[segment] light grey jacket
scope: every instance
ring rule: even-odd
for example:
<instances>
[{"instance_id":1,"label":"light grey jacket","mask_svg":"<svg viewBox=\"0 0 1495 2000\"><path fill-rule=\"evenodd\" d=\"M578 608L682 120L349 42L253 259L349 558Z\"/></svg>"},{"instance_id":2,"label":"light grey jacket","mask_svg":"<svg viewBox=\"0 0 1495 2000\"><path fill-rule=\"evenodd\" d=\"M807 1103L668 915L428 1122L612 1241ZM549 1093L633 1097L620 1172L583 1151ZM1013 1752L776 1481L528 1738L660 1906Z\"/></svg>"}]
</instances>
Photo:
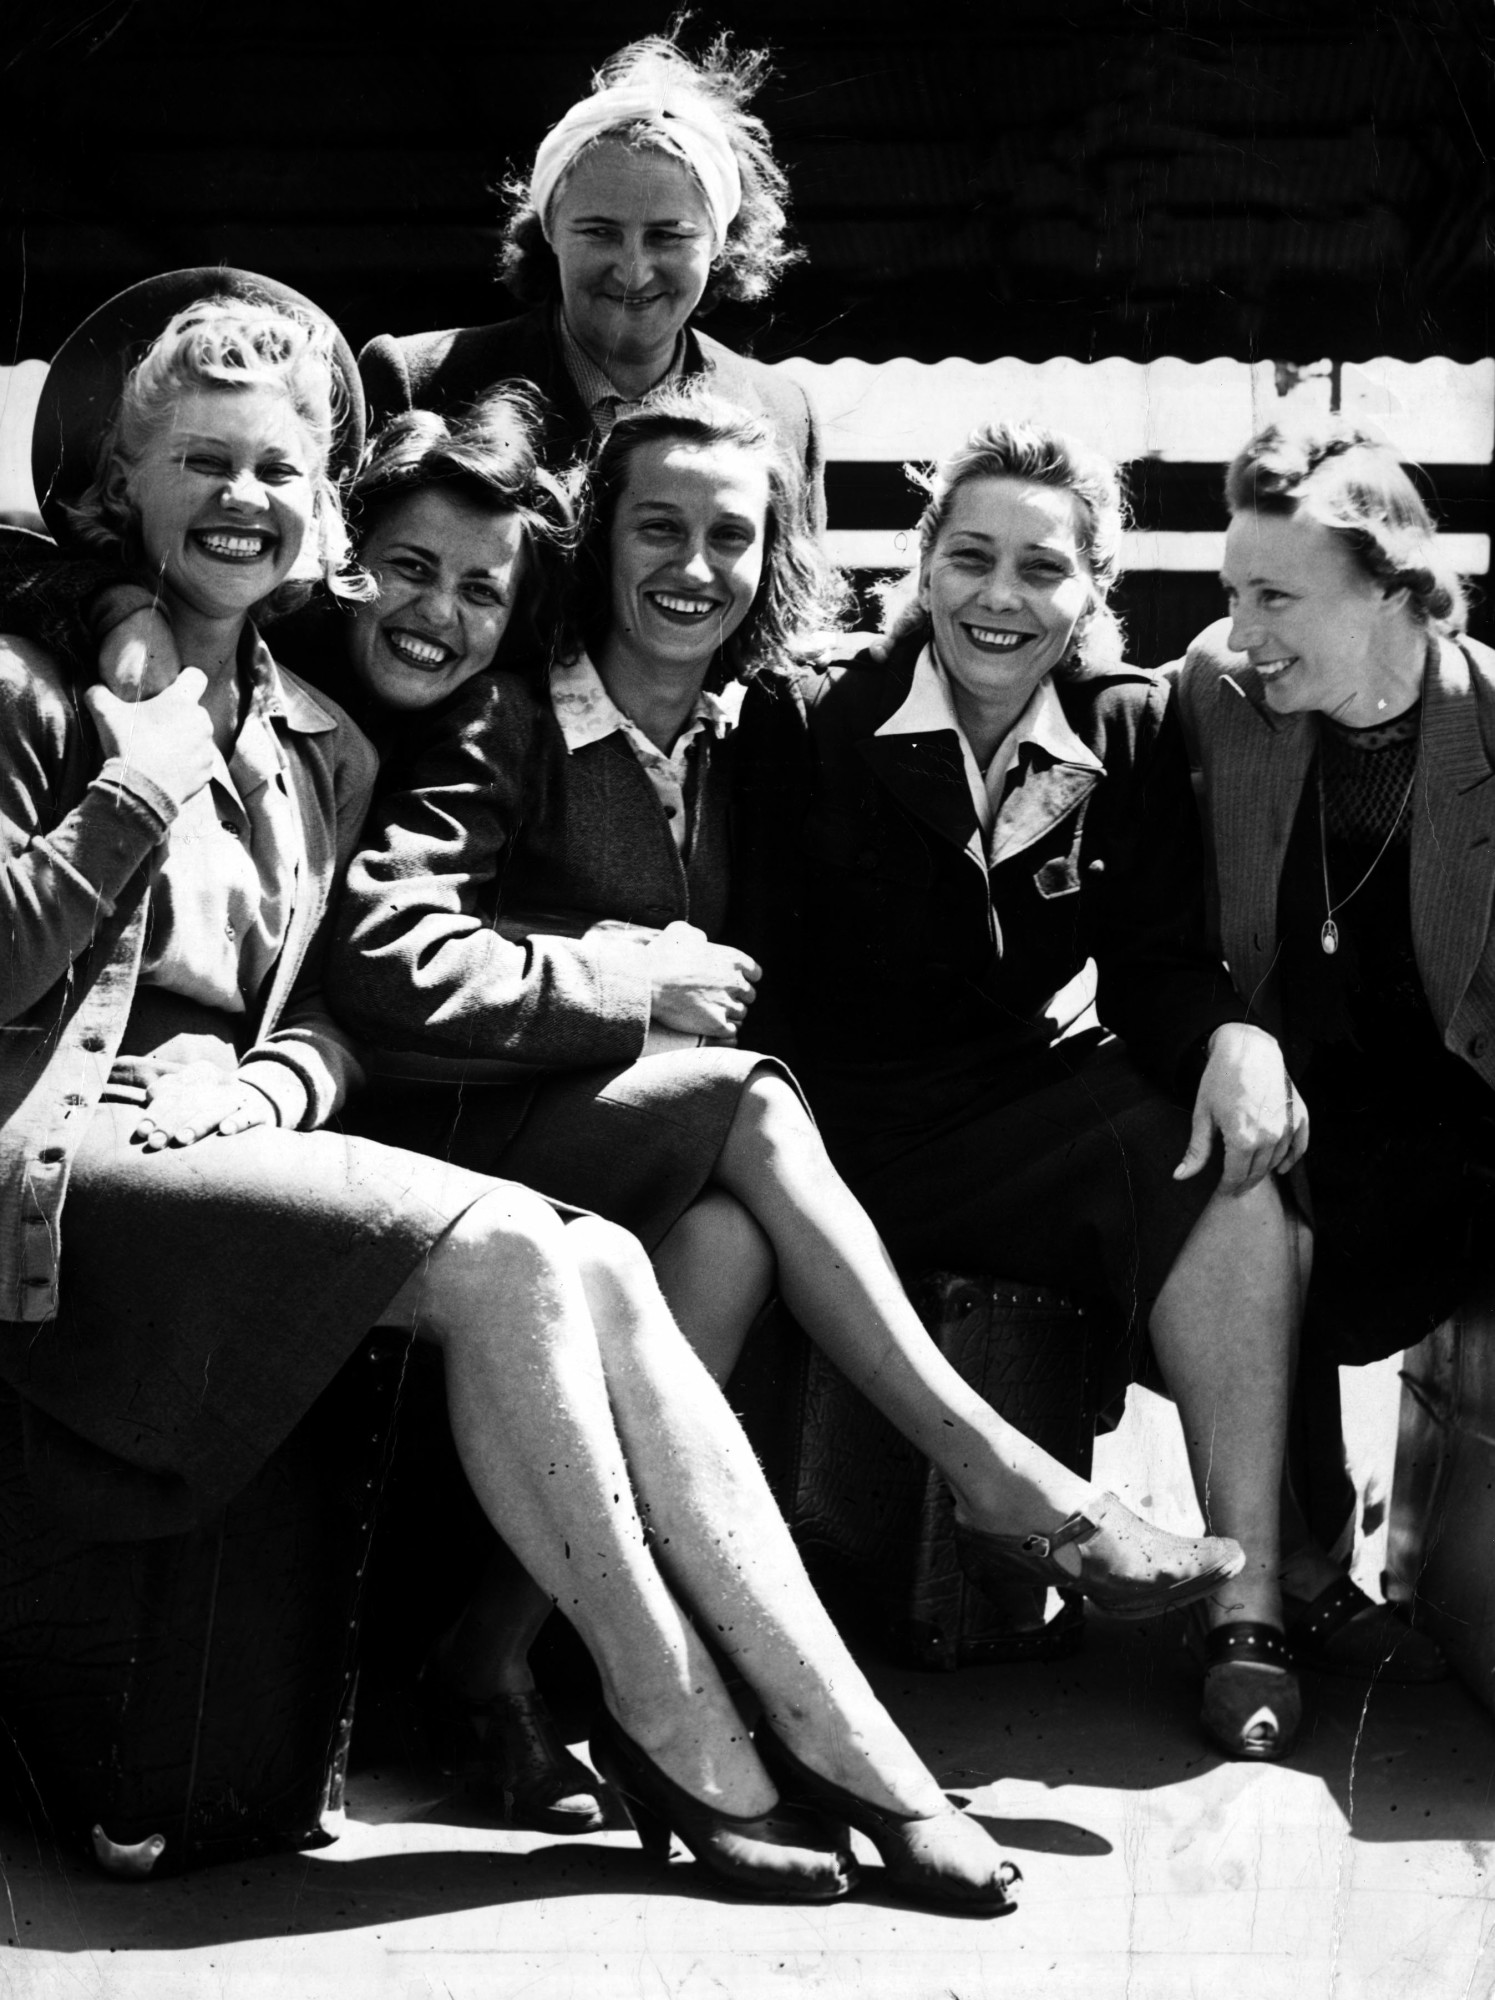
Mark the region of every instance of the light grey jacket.
<instances>
[{"instance_id":1,"label":"light grey jacket","mask_svg":"<svg viewBox=\"0 0 1495 2000\"><path fill-rule=\"evenodd\" d=\"M1431 657L1424 685L1421 741L1415 787L1410 870L1413 940L1424 992L1445 1044L1495 1089L1495 682L1495 652L1477 642L1442 640ZM1313 715L1277 716L1266 707L1258 678L1243 655L1230 652L1222 620L1192 643L1177 677L1184 728L1202 775L1219 900L1221 945L1251 1017L1276 1034L1282 1027L1276 980L1278 886L1291 833L1317 740L1318 724ZM1298 1054L1286 1040L1290 1065Z\"/></svg>"},{"instance_id":2,"label":"light grey jacket","mask_svg":"<svg viewBox=\"0 0 1495 2000\"><path fill-rule=\"evenodd\" d=\"M172 802L116 758L101 764L98 740L74 685L46 652L24 640L0 636L0 1319L40 1322L56 1314L61 1217L72 1159L107 1082L128 1021L143 951L152 855L175 817ZM313 1128L331 1115L361 1073L353 1044L322 1007L318 986L321 924L335 881L355 848L377 764L370 745L337 707L276 667L262 650L271 719L287 752L306 849L290 928L259 1008L255 1041L239 1066L273 1101L282 1124Z\"/></svg>"}]
</instances>

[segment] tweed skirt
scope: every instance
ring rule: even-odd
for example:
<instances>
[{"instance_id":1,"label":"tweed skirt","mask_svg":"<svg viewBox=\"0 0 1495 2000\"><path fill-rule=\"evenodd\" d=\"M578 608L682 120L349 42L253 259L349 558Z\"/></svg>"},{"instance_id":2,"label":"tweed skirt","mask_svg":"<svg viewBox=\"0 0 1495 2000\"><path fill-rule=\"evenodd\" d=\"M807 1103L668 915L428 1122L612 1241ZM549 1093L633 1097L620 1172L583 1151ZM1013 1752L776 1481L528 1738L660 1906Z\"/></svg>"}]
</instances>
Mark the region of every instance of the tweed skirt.
<instances>
[{"instance_id":1,"label":"tweed skirt","mask_svg":"<svg viewBox=\"0 0 1495 2000\"><path fill-rule=\"evenodd\" d=\"M532 1084L377 1082L358 1107L359 1131L487 1174L524 1183L562 1204L588 1209L633 1232L651 1252L710 1182L748 1083L759 1071L777 1075L799 1094L790 1072L772 1058L736 1049L702 1048L644 1057L629 1064L554 1073Z\"/></svg>"},{"instance_id":2,"label":"tweed skirt","mask_svg":"<svg viewBox=\"0 0 1495 2000\"><path fill-rule=\"evenodd\" d=\"M58 1315L42 1325L0 1324L0 1377L24 1397L32 1485L88 1531L102 1536L176 1532L190 1527L241 1490L315 1401L454 1221L494 1186L492 1180L465 1168L329 1129L310 1133L264 1128L148 1153L130 1137L140 1117L136 1103L104 1101L95 1111L76 1153L62 1215ZM235 1063L234 1021L196 1009L198 1032L157 1047L155 1054Z\"/></svg>"}]
</instances>

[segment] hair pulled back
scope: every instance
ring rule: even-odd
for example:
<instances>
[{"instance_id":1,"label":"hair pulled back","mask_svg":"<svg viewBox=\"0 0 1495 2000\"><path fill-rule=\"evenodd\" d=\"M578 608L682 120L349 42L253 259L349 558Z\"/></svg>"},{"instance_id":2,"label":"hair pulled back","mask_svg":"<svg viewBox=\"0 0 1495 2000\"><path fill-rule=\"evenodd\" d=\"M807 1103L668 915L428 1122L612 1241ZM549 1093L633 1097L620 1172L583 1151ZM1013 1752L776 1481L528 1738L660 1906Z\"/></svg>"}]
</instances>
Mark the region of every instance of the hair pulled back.
<instances>
[{"instance_id":1,"label":"hair pulled back","mask_svg":"<svg viewBox=\"0 0 1495 2000\"><path fill-rule=\"evenodd\" d=\"M1076 504L1077 544L1092 585L1091 603L1077 623L1070 655L1088 667L1106 668L1120 664L1125 643L1121 622L1107 601L1118 574L1127 513L1120 477L1114 464L1101 453L1061 433L1030 424L993 420L981 425L929 475L908 467L909 475L929 495L917 526L918 554L908 574L890 595L890 634L928 638L931 627L928 614L918 602L918 588L961 488L977 479L1006 478L1039 484L1070 494Z\"/></svg>"},{"instance_id":2,"label":"hair pulled back","mask_svg":"<svg viewBox=\"0 0 1495 2000\"><path fill-rule=\"evenodd\" d=\"M1351 553L1360 570L1389 594L1406 590L1409 610L1418 623L1447 636L1463 631L1468 618L1464 584L1439 546L1433 519L1395 451L1388 444L1340 419L1309 427L1266 426L1249 441L1227 469L1224 494L1232 514L1247 511L1290 517L1300 512L1333 532Z\"/></svg>"}]
</instances>

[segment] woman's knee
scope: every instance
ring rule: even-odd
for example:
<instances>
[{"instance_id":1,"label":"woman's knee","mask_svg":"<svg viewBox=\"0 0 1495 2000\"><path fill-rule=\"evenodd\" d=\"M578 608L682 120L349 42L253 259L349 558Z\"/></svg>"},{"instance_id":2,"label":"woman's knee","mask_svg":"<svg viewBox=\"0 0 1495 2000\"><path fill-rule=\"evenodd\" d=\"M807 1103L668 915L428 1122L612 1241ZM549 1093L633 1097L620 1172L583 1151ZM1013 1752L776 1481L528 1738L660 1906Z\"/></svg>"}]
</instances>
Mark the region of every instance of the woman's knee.
<instances>
[{"instance_id":1,"label":"woman's knee","mask_svg":"<svg viewBox=\"0 0 1495 2000\"><path fill-rule=\"evenodd\" d=\"M776 1067L766 1063L753 1070L742 1090L729 1139L750 1142L762 1149L811 1147L818 1153L824 1150L816 1127L800 1095Z\"/></svg>"},{"instance_id":2,"label":"woman's knee","mask_svg":"<svg viewBox=\"0 0 1495 2000\"><path fill-rule=\"evenodd\" d=\"M460 1216L430 1254L425 1270L421 1302L422 1316L440 1332L490 1318L507 1291L558 1293L563 1287L569 1251L563 1221L543 1197L517 1184L501 1183L482 1196Z\"/></svg>"},{"instance_id":3,"label":"woman's knee","mask_svg":"<svg viewBox=\"0 0 1495 2000\"><path fill-rule=\"evenodd\" d=\"M640 1240L630 1231L599 1216L587 1214L572 1219L565 1227L566 1246L576 1263L584 1284L593 1285L600 1283L635 1298L652 1295L658 1288L651 1262Z\"/></svg>"}]
</instances>

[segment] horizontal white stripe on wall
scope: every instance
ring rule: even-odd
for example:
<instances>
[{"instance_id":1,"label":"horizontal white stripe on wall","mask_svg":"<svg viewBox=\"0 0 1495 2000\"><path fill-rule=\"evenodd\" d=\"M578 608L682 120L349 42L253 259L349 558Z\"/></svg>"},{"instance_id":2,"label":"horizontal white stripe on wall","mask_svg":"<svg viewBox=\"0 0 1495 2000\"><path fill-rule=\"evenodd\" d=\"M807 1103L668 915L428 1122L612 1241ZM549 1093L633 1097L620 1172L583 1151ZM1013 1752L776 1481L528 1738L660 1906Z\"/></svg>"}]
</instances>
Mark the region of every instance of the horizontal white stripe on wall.
<instances>
[{"instance_id":1,"label":"horizontal white stripe on wall","mask_svg":"<svg viewBox=\"0 0 1495 2000\"><path fill-rule=\"evenodd\" d=\"M851 358L820 365L794 356L779 365L806 388L822 424L827 459L867 461L938 458L956 447L976 424L993 417L1020 419L1067 431L1120 462L1152 456L1171 461L1226 463L1258 427L1281 416L1294 420L1329 412L1334 371L1328 359L1300 367L1220 358L1197 364L1167 357L1145 364L1114 358L1087 363L1062 356L1037 364L1007 358L981 364L953 357L930 365L902 357L879 365ZM1495 359L1465 365L1436 357L1412 364L1385 357L1339 367L1340 413L1375 429L1405 456L1427 464L1488 464L1495 455Z\"/></svg>"},{"instance_id":2,"label":"horizontal white stripe on wall","mask_svg":"<svg viewBox=\"0 0 1495 2000\"><path fill-rule=\"evenodd\" d=\"M1125 570L1179 572L1218 572L1223 559L1224 534L1217 532L1158 531L1130 533L1123 538L1122 566ZM830 530L826 541L832 561L849 569L894 570L906 568L912 559L915 539L911 530ZM1482 577L1490 570L1491 537L1480 534L1452 534L1438 538L1461 575Z\"/></svg>"}]
</instances>

